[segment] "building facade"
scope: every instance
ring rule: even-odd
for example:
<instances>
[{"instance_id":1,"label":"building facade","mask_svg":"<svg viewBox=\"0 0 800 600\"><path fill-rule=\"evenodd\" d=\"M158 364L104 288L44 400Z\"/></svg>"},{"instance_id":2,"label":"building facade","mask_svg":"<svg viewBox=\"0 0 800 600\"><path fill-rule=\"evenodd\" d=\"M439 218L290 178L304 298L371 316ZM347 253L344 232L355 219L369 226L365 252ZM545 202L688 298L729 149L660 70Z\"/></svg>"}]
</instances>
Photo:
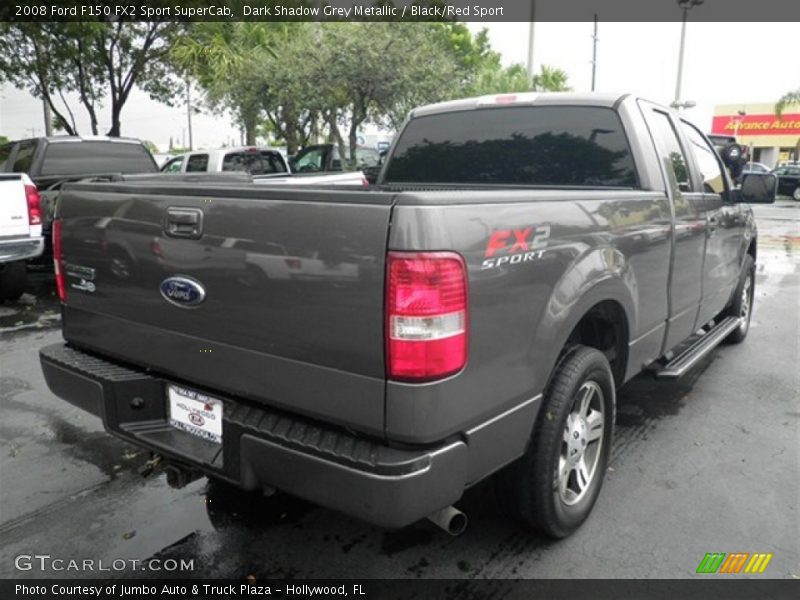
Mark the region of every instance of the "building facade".
<instances>
[{"instance_id":1,"label":"building facade","mask_svg":"<svg viewBox=\"0 0 800 600\"><path fill-rule=\"evenodd\" d=\"M789 105L779 119L774 113L774 102L759 104L732 104L715 106L711 133L736 137L738 143L750 147L753 161L763 163L772 168L784 162L800 160L800 105Z\"/></svg>"}]
</instances>

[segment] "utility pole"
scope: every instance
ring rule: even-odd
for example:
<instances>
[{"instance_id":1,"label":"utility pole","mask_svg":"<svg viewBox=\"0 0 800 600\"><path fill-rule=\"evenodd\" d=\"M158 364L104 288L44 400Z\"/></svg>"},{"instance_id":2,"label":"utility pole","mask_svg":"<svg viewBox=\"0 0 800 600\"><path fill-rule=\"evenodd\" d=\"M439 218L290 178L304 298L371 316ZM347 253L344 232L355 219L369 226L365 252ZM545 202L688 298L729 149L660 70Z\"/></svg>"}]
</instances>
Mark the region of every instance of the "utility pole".
<instances>
[{"instance_id":1,"label":"utility pole","mask_svg":"<svg viewBox=\"0 0 800 600\"><path fill-rule=\"evenodd\" d=\"M185 81L186 85L186 92L187 114L188 133L189 149L190 151L193 150L192 121L191 110L191 99L190 92L191 88L188 76Z\"/></svg>"},{"instance_id":2,"label":"utility pole","mask_svg":"<svg viewBox=\"0 0 800 600\"><path fill-rule=\"evenodd\" d=\"M592 38L593 39L592 68L591 91L595 91L596 79L597 54L598 32L598 16L595 12L594 17L594 26Z\"/></svg>"},{"instance_id":3,"label":"utility pole","mask_svg":"<svg viewBox=\"0 0 800 600\"><path fill-rule=\"evenodd\" d=\"M531 0L531 13L529 27L528 48L527 72L529 81L532 81L534 74L534 44L535 22L535 6L536 0Z\"/></svg>"}]
</instances>

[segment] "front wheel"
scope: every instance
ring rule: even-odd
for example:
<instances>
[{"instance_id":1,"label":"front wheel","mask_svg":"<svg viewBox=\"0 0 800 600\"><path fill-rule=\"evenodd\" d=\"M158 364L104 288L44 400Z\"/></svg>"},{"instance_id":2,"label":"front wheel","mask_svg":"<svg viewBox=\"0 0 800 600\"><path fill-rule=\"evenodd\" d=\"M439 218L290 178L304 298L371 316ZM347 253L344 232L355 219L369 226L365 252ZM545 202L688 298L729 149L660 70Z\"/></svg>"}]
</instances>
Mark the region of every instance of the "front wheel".
<instances>
[{"instance_id":1,"label":"front wheel","mask_svg":"<svg viewBox=\"0 0 800 600\"><path fill-rule=\"evenodd\" d=\"M523 457L498 475L497 490L499 503L530 527L555 538L564 538L578 528L588 517L599 494L607 467L613 432L615 397L615 386L610 366L604 354L593 348L577 345L564 354L558 364L545 396L528 450Z\"/></svg>"},{"instance_id":2,"label":"front wheel","mask_svg":"<svg viewBox=\"0 0 800 600\"><path fill-rule=\"evenodd\" d=\"M745 260L739 282L736 289L734 297L727 311L727 315L740 318L740 325L725 339L725 343L734 344L742 342L745 338L749 330L753 307L755 283L755 263L751 255L747 254Z\"/></svg>"},{"instance_id":3,"label":"front wheel","mask_svg":"<svg viewBox=\"0 0 800 600\"><path fill-rule=\"evenodd\" d=\"M795 201L800 201L800 186L799 186L794 189L792 196Z\"/></svg>"}]
</instances>

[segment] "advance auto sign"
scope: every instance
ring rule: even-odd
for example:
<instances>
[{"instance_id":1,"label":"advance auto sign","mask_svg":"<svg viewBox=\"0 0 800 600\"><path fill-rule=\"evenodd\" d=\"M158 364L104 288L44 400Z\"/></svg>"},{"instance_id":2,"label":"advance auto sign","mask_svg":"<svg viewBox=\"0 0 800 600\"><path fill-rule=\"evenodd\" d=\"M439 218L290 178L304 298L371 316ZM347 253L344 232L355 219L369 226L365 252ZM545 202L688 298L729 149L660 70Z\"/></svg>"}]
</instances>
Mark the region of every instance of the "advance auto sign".
<instances>
[{"instance_id":1,"label":"advance auto sign","mask_svg":"<svg viewBox=\"0 0 800 600\"><path fill-rule=\"evenodd\" d=\"M716 134L733 135L737 130L738 121L738 134L743 136L766 135L800 135L800 113L793 114L783 114L779 120L775 114L736 116L730 115L714 116L712 123L712 133Z\"/></svg>"}]
</instances>

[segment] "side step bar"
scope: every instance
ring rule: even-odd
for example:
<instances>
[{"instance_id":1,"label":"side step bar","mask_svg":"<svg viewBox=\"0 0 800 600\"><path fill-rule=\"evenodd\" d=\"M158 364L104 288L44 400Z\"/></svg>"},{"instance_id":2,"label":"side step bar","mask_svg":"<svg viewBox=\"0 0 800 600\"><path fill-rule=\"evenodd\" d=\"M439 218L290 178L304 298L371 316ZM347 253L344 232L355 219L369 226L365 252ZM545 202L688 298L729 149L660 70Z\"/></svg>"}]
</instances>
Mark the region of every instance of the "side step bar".
<instances>
[{"instance_id":1,"label":"side step bar","mask_svg":"<svg viewBox=\"0 0 800 600\"><path fill-rule=\"evenodd\" d=\"M694 343L675 357L655 374L657 378L672 379L681 377L709 353L740 325L740 317L727 317L703 335Z\"/></svg>"}]
</instances>

